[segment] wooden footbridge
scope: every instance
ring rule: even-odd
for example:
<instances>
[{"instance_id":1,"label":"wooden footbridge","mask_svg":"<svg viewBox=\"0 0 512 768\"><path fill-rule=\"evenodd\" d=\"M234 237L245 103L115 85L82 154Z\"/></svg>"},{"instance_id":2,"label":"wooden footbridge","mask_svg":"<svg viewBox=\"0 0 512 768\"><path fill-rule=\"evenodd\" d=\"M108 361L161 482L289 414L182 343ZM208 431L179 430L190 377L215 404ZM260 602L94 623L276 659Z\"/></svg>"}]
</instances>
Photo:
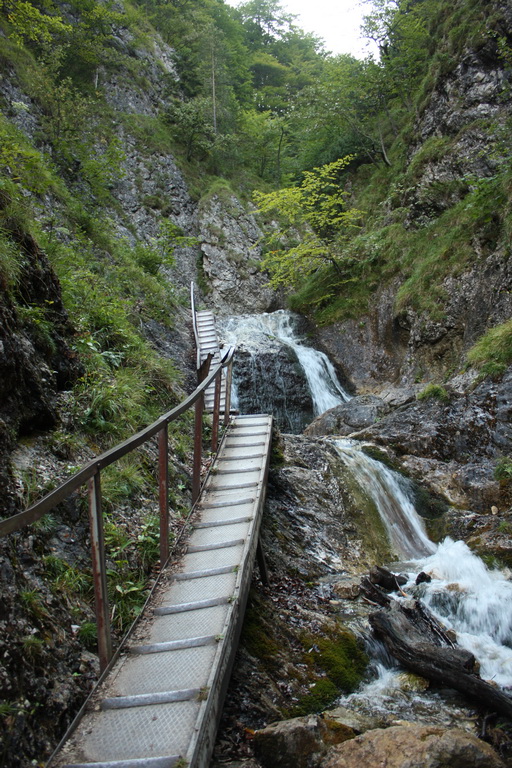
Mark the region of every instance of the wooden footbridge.
<instances>
[{"instance_id":1,"label":"wooden footbridge","mask_svg":"<svg viewBox=\"0 0 512 768\"><path fill-rule=\"evenodd\" d=\"M264 501L271 441L272 417L267 415L242 416L230 413L230 375L233 349L221 357L212 313L196 312L192 300L194 328L197 343L200 385L182 404L142 432L98 458L28 510L0 523L0 534L7 534L42 516L84 482L88 482L100 660L103 673L96 688L47 765L52 768L170 768L174 766L206 767L209 763L243 619L255 556L260 555L260 567L264 569L263 557L257 540ZM100 469L157 435L160 449L161 575L143 614L116 654L112 655L109 626L101 511ZM192 531L178 568L168 566L167 424L194 404L196 411L195 456L193 475ZM201 485L201 431L204 398L212 416L215 459L205 480ZM222 413L225 430L220 442L216 434ZM213 358L213 371L206 372Z\"/></svg>"}]
</instances>

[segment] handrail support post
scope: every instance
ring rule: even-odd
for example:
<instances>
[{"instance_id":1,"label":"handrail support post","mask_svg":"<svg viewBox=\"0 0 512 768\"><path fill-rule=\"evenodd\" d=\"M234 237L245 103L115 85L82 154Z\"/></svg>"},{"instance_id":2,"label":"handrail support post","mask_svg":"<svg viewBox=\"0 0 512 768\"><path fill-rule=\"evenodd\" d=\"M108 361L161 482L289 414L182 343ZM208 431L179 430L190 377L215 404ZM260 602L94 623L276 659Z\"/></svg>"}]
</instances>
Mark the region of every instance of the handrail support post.
<instances>
[{"instance_id":1,"label":"handrail support post","mask_svg":"<svg viewBox=\"0 0 512 768\"><path fill-rule=\"evenodd\" d=\"M229 423L230 418L231 402L232 376L232 372L233 362L232 357L227 366L225 388L225 394L224 417L224 426L226 427Z\"/></svg>"},{"instance_id":2,"label":"handrail support post","mask_svg":"<svg viewBox=\"0 0 512 768\"><path fill-rule=\"evenodd\" d=\"M89 512L89 518L91 537L91 547L97 630L99 660L101 673L105 670L112 656L112 644L107 585L103 522L102 514L100 473L99 471L88 480Z\"/></svg>"},{"instance_id":3,"label":"handrail support post","mask_svg":"<svg viewBox=\"0 0 512 768\"><path fill-rule=\"evenodd\" d=\"M202 445L203 426L202 421L204 406L204 391L197 400L195 404L194 437L193 471L192 480L192 503L196 502L200 494L201 478L201 467ZM198 384L201 384L208 375L213 355L209 354L198 369Z\"/></svg>"},{"instance_id":4,"label":"handrail support post","mask_svg":"<svg viewBox=\"0 0 512 768\"><path fill-rule=\"evenodd\" d=\"M222 377L223 372L221 368L215 380L213 412L212 433L211 444L212 452L215 453L217 449L218 445L219 424Z\"/></svg>"},{"instance_id":5,"label":"handrail support post","mask_svg":"<svg viewBox=\"0 0 512 768\"><path fill-rule=\"evenodd\" d=\"M168 559L169 553L169 476L168 469L169 465L168 450L168 424L166 423L158 434L159 464L159 500L160 522L160 566L162 569Z\"/></svg>"}]
</instances>

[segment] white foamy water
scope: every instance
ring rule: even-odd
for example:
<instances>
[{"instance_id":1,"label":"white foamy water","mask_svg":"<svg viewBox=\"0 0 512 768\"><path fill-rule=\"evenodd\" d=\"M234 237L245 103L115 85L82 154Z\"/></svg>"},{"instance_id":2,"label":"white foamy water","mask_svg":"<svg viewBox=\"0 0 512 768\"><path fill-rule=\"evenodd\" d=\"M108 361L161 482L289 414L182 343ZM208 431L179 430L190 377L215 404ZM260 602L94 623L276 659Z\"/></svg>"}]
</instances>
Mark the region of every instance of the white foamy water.
<instances>
[{"instance_id":1,"label":"white foamy water","mask_svg":"<svg viewBox=\"0 0 512 768\"><path fill-rule=\"evenodd\" d=\"M392 546L397 555L403 558L417 558L434 552L436 547L427 536L423 523L416 511L412 501L409 481L380 462L373 459L364 453L357 442L349 439L338 439L333 442L342 461L351 471L360 488L373 500L385 525Z\"/></svg>"},{"instance_id":2,"label":"white foamy water","mask_svg":"<svg viewBox=\"0 0 512 768\"><path fill-rule=\"evenodd\" d=\"M432 576L432 583L421 585L421 598L444 624L457 633L457 642L475 655L481 666L480 674L483 679L492 680L501 687L512 688L512 583L506 579L501 571L488 569L480 558L470 551L465 543L448 538L438 546L434 554L417 565Z\"/></svg>"},{"instance_id":3,"label":"white foamy water","mask_svg":"<svg viewBox=\"0 0 512 768\"><path fill-rule=\"evenodd\" d=\"M226 321L222 330L223 340L229 345L243 344L245 348L255 353L264 350L269 341L280 343L287 346L293 350L304 372L312 397L315 416L335 406L348 401L350 397L339 382L334 368L328 357L322 352L305 345L296 332L296 315L284 310L280 310L273 313L266 313L255 315L244 315L232 317Z\"/></svg>"},{"instance_id":4,"label":"white foamy water","mask_svg":"<svg viewBox=\"0 0 512 768\"><path fill-rule=\"evenodd\" d=\"M375 503L386 526L391 542L399 556L414 559L409 565L414 567L409 584L403 588L408 594L420 597L445 626L456 633L458 644L473 653L480 665L480 677L493 681L502 688L512 688L512 584L501 571L488 569L481 559L471 551L465 543L447 538L439 546L430 542L414 506L411 485L407 479L366 455L355 441L340 438L335 444L341 459L351 470L355 479ZM377 679L345 701L366 706L374 699L376 712L382 705L382 698L387 699L392 696L398 680L396 669L380 664ZM433 577L431 582L415 587L415 578L421 570Z\"/></svg>"}]
</instances>

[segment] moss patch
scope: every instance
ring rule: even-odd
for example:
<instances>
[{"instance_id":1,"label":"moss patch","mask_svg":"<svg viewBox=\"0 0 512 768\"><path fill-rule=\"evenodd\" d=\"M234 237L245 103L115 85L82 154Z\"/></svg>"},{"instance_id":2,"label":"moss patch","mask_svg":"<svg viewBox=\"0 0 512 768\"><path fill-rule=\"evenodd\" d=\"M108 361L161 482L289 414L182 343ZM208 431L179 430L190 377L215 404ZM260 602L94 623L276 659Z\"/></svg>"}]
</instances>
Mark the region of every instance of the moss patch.
<instances>
[{"instance_id":1,"label":"moss patch","mask_svg":"<svg viewBox=\"0 0 512 768\"><path fill-rule=\"evenodd\" d=\"M313 679L316 679L310 690L291 711L291 716L299 716L321 711L330 705L343 692L349 693L356 689L361 680L369 660L360 646L354 634L337 624L335 628L326 625L321 628L325 634L321 636L304 633L300 638L306 650L303 657L303 662L309 669Z\"/></svg>"},{"instance_id":2,"label":"moss patch","mask_svg":"<svg viewBox=\"0 0 512 768\"><path fill-rule=\"evenodd\" d=\"M260 660L268 671L275 669L278 662L277 656L280 648L276 632L276 623L271 621L261 597L253 590L251 594L248 606L245 615L242 633L241 642L250 654Z\"/></svg>"}]
</instances>

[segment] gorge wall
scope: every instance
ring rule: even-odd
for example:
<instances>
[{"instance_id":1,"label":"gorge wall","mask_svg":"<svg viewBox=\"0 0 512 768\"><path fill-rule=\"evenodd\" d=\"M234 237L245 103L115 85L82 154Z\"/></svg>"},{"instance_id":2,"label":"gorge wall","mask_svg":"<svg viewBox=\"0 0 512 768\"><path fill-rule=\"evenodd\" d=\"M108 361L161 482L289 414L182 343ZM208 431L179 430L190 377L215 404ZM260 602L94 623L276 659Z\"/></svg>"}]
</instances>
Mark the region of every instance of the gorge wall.
<instances>
[{"instance_id":1,"label":"gorge wall","mask_svg":"<svg viewBox=\"0 0 512 768\"><path fill-rule=\"evenodd\" d=\"M109 122L110 136L91 139L86 156L104 157L107 146L116 149L119 168L94 189L86 178L85 157L72 152L57 174L46 114L13 52L1 55L0 101L14 151L2 156L2 171L12 186L0 189L3 259L13 246L21 256L20 271L2 270L0 313L0 478L3 488L3 517L23 508L29 499L26 486L33 472L54 483L120 436L95 429L84 436L76 425L93 408L90 399L97 383L90 376L90 361L104 372L106 389L127 397L116 376L140 342L179 371L163 398L172 404L194 385L194 357L187 303L189 280L199 284L203 302L221 315L274 311L285 300L269 287L260 269L262 224L250 205L217 178L201 189L201 162L188 169L172 142L158 132L178 80L173 52L152 30L144 42L121 24L110 43L121 63L97 68L97 99ZM381 395L371 425L350 423L346 429L384 448L390 459L452 507L443 530L474 537L481 549L510 561L510 538L499 522L508 522L509 488L494 477L498 457L510 455L510 373L480 382L476 371L461 373L469 347L489 328L510 319L512 307L510 249L501 224L490 213L471 242L475 259L444 280L436 312L399 303L405 276L397 273L375 288L370 311L364 307L358 317L315 329L315 337L359 392ZM86 568L87 538L83 503L74 498L66 509L59 509L49 531L31 529L1 544L0 561L3 665L0 688L11 709L2 721L5 745L0 764L14 768L48 755L79 706L96 673L95 661L77 627L93 618L86 599L54 588L56 557L67 563L69 577ZM381 208L392 223L397 210L408 210L404 227L420 231L456 204L470 187L492 182L510 116L507 65L493 40L470 47L432 82L415 120L414 135L405 139L408 166L415 168L414 182L400 179L386 193ZM379 541L367 541L356 513L362 504L329 452L312 437L286 437L282 459L272 470L265 538L278 582L278 603L286 620L281 623L274 643L286 635L292 653L297 639L286 627L305 594L297 634L307 622L321 633L327 598L309 583L333 575L344 561L348 570L388 556ZM272 668L268 647L251 637L241 651L245 660L236 679L245 723L251 728L292 709L295 696L305 697L311 681L306 674L283 684L291 662L282 654ZM109 294L95 325L87 326L76 306L70 306L73 285L90 284L99 293L119 279L121 291ZM182 458L174 462L178 506L189 504L186 453L177 436L175 445ZM144 388L153 399L163 373L149 356L142 365ZM430 381L443 382L451 401L414 399ZM495 2L500 14L495 33L510 37L512 13L508 3ZM139 491L122 500L123 514L136 513L146 492ZM122 306L128 310L130 329L114 324ZM166 254L165 225L180 227ZM77 262L83 251L85 263L71 276L62 261ZM245 672L253 669L256 684L246 690ZM270 626L274 595L264 596ZM20 156L26 160L18 177L11 168ZM329 613L325 623L334 634L339 629ZM6 31L0 31L2 44L10 45ZM305 524L310 540L301 548ZM319 662L315 683L325 674ZM74 410L69 404L82 386ZM501 517L488 513L497 504ZM47 148L48 165L40 160Z\"/></svg>"}]
</instances>

